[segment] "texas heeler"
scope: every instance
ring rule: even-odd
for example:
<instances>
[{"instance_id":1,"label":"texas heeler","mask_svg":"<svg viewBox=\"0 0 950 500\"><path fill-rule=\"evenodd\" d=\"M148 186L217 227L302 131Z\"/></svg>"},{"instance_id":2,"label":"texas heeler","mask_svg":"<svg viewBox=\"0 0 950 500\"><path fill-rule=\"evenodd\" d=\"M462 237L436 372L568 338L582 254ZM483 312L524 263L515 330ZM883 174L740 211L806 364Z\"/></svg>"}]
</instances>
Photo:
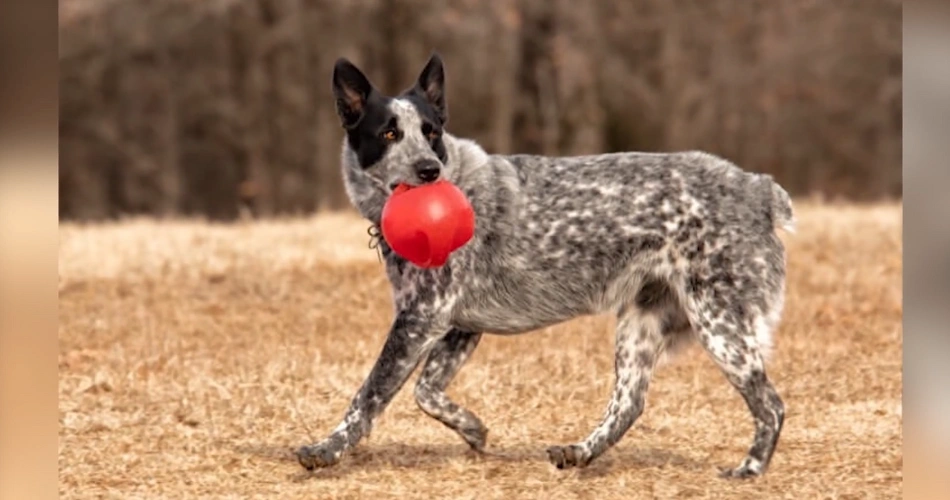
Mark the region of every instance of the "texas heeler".
<instances>
[{"instance_id":1,"label":"texas heeler","mask_svg":"<svg viewBox=\"0 0 950 500\"><path fill-rule=\"evenodd\" d=\"M793 231L794 217L788 194L768 176L746 172L723 159L699 151L661 154L623 153L570 157L488 154L473 141L451 136L445 129L448 117L442 60L434 53L413 87L396 97L383 96L358 68L344 58L336 62L331 83L344 132L342 163L347 194L362 216L378 228L383 205L396 184L418 185L446 178L467 194L476 214L475 236L439 269L421 269L399 257L381 240L387 275L393 287L395 316L380 356L337 427L323 441L298 449L298 461L308 469L332 465L369 433L374 422L421 361L423 368L413 393L421 410L458 433L475 451L484 449L487 431L480 419L448 398L444 390L475 349L483 333L520 334L584 315L610 312L616 315L615 386L601 422L582 442L547 448L548 459L559 469L586 466L620 439L641 414L652 373L660 356L695 338L746 401L755 423L754 441L747 455L735 469L722 469L724 477L754 477L766 471L783 425L784 404L767 377L764 364L783 306L786 254L775 228Z\"/></svg>"}]
</instances>

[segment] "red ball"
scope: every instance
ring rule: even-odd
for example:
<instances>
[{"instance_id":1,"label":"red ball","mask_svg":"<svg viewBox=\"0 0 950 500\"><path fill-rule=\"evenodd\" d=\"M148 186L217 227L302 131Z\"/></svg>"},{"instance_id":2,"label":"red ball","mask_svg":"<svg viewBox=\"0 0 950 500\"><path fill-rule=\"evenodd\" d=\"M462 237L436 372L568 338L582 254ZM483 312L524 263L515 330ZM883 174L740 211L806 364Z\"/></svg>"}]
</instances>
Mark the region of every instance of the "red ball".
<instances>
[{"instance_id":1,"label":"red ball","mask_svg":"<svg viewBox=\"0 0 950 500\"><path fill-rule=\"evenodd\" d=\"M382 235L394 252L416 265L429 268L443 266L450 254L467 243L472 238L474 231L474 212L464 193L452 183L445 180L416 187L401 185L397 186L383 208L381 219Z\"/></svg>"}]
</instances>

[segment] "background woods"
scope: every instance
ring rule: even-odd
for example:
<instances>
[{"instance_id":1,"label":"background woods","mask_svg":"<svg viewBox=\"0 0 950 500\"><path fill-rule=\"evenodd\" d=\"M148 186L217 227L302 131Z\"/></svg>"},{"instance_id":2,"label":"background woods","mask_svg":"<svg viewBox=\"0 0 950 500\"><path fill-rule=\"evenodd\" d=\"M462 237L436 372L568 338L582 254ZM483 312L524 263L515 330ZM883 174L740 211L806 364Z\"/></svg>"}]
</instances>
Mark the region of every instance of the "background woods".
<instances>
[{"instance_id":1,"label":"background woods","mask_svg":"<svg viewBox=\"0 0 950 500\"><path fill-rule=\"evenodd\" d=\"M198 215L220 220L236 218L242 211L265 216L347 207L339 175L340 130L330 94L330 71L337 56L350 57L383 91L396 92L410 85L433 48L446 60L451 132L478 140L488 151L573 154L626 150L709 150L752 170L771 173L795 195L821 194L859 200L901 196L901 3L897 0L776 1L760 0L648 0L579 2L564 0L474 0L427 2L420 0L161 0L64 0L60 2L61 136L60 212L63 219L95 220L129 214Z\"/></svg>"}]
</instances>

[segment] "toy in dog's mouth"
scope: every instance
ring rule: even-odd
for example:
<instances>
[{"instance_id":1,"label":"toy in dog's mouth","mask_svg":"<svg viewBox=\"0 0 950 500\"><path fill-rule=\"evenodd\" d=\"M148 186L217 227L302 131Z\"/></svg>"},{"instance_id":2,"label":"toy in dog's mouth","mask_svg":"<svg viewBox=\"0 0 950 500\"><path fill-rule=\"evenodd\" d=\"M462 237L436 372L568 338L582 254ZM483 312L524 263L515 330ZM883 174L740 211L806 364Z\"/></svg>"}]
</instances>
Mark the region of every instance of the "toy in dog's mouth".
<instances>
[{"instance_id":1,"label":"toy in dog's mouth","mask_svg":"<svg viewBox=\"0 0 950 500\"><path fill-rule=\"evenodd\" d=\"M470 203L460 189L450 182L442 180L433 183L416 186L401 183L394 188L382 211L381 226L383 237L394 252L420 267L440 267L446 262L450 254L465 245L474 235L474 212Z\"/></svg>"},{"instance_id":2,"label":"toy in dog's mouth","mask_svg":"<svg viewBox=\"0 0 950 500\"><path fill-rule=\"evenodd\" d=\"M403 193L407 191L416 187L405 183L398 183L391 191L391 196Z\"/></svg>"}]
</instances>

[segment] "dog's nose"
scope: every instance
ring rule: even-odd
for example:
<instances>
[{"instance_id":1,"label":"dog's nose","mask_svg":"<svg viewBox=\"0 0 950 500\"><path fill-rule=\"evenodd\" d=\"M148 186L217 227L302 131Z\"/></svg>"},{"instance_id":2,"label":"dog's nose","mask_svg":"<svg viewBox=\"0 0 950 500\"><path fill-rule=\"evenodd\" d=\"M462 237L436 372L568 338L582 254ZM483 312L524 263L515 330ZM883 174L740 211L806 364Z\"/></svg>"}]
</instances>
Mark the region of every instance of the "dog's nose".
<instances>
[{"instance_id":1,"label":"dog's nose","mask_svg":"<svg viewBox=\"0 0 950 500\"><path fill-rule=\"evenodd\" d=\"M413 164L413 169L421 182L425 183L429 183L437 180L441 172L441 165L436 160L420 160Z\"/></svg>"}]
</instances>

